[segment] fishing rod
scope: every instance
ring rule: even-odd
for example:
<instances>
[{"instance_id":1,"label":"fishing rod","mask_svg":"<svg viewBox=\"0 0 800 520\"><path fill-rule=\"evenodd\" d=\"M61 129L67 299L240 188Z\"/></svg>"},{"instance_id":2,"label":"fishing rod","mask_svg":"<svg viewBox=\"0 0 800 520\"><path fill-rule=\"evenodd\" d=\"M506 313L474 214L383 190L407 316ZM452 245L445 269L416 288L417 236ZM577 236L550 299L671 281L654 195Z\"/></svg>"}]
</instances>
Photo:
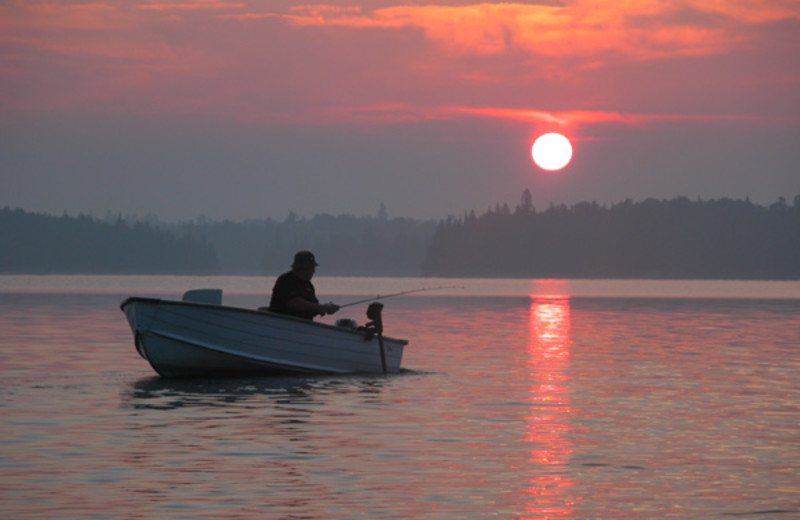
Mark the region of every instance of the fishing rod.
<instances>
[{"instance_id":1,"label":"fishing rod","mask_svg":"<svg viewBox=\"0 0 800 520\"><path fill-rule=\"evenodd\" d=\"M458 286L437 286L439 287L422 288L404 291L399 292L385 295L382 295L353 302L338 306L340 308L348 307L359 304L403 295L422 292L446 289L461 288Z\"/></svg>"}]
</instances>

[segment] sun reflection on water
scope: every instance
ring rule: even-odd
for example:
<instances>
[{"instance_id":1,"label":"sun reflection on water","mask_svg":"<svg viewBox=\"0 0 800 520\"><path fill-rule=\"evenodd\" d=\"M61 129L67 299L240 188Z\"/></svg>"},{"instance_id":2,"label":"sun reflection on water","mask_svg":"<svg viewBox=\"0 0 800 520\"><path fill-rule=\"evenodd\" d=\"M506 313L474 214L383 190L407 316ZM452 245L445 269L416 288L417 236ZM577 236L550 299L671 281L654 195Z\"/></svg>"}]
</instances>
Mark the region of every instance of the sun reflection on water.
<instances>
[{"instance_id":1,"label":"sun reflection on water","mask_svg":"<svg viewBox=\"0 0 800 520\"><path fill-rule=\"evenodd\" d=\"M528 364L530 380L530 405L525 437L531 448L529 460L532 470L528 478L527 489L529 500L524 518L528 520L538 519L569 518L573 513L577 499L572 496L571 489L574 485L567 469L573 450L569 437L570 429L570 417L573 411L570 405L569 369L570 355L570 296L536 296L531 296L530 315L530 335Z\"/></svg>"}]
</instances>

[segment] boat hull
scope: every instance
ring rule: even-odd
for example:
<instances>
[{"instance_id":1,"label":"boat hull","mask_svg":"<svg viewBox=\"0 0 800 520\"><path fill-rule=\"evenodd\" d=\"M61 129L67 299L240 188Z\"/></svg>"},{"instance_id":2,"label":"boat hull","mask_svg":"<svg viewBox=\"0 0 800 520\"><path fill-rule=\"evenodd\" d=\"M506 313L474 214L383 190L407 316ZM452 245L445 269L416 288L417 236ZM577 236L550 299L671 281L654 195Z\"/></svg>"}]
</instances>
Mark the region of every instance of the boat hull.
<instances>
[{"instance_id":1,"label":"boat hull","mask_svg":"<svg viewBox=\"0 0 800 520\"><path fill-rule=\"evenodd\" d=\"M137 351L148 361L156 372L165 377L208 376L262 374L384 373L399 373L405 340L369 335L364 332L261 311L201 303L132 297L120 304L133 332Z\"/></svg>"}]
</instances>

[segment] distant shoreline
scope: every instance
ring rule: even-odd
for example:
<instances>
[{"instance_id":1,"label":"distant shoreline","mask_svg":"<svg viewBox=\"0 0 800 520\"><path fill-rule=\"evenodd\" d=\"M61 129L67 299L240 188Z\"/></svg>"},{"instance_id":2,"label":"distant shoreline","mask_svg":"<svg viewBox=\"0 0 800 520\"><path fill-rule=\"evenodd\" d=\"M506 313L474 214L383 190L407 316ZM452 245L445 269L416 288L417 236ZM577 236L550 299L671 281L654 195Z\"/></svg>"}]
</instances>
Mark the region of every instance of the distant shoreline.
<instances>
[{"instance_id":1,"label":"distant shoreline","mask_svg":"<svg viewBox=\"0 0 800 520\"><path fill-rule=\"evenodd\" d=\"M415 295L407 295L400 298L431 297L508 297L558 299L563 298L706 298L800 300L800 280L663 280L641 279L561 279L493 278L371 277L336 276L316 276L315 283L322 299L338 295L375 296L423 288L447 287ZM274 281L274 276L208 276L138 275L42 275L0 274L0 294L49 294L148 295L159 297L178 298L187 290L198 288L221 288L226 295L267 297Z\"/></svg>"},{"instance_id":2,"label":"distant shoreline","mask_svg":"<svg viewBox=\"0 0 800 520\"><path fill-rule=\"evenodd\" d=\"M319 214L309 220L291 215L281 222L272 220L235 222L196 221L177 225L148 221L128 221L122 218L100 220L87 216L57 217L6 208L0 210L0 236L7 245L0 253L0 272L10 274L206 275L273 276L286 271L296 250L313 250L320 262L319 276L432 276L454 278L529 278L689 280L800 280L800 196L795 197L791 206L782 198L770 206L757 205L746 199L689 200L686 196L667 200L624 201L610 206L585 201L571 206L553 205L542 211L534 208L529 190L524 191L519 205L512 209L506 203L478 216L474 211L437 222L398 218Z\"/></svg>"}]
</instances>

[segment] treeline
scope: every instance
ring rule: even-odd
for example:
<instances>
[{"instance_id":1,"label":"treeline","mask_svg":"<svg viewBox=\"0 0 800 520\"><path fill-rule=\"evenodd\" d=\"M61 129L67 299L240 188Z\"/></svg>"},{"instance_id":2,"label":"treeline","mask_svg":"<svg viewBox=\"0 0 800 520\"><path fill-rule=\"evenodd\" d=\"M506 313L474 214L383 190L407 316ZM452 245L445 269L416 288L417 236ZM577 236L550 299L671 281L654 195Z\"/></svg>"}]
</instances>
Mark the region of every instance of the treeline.
<instances>
[{"instance_id":1,"label":"treeline","mask_svg":"<svg viewBox=\"0 0 800 520\"><path fill-rule=\"evenodd\" d=\"M114 273L276 275L288 269L296 250L313 250L320 264L320 275L488 277L800 279L800 195L789 205L782 199L767 207L745 200L691 200L684 197L667 200L626 201L609 206L586 202L573 205L552 205L542 212L534 209L528 189L518 206L499 205L479 216L473 212L439 222L387 217L383 206L377 217L320 214L306 220L291 214L284 220L211 221L204 219L175 224L112 215L100 220L86 215L55 217L6 208L0 211L0 273Z\"/></svg>"},{"instance_id":2,"label":"treeline","mask_svg":"<svg viewBox=\"0 0 800 520\"><path fill-rule=\"evenodd\" d=\"M214 248L200 237L165 231L143 222L129 223L120 218L113 222L101 221L85 215L56 217L6 208L0 210L0 272L41 274L48 273L87 273L214 274L219 272L219 264Z\"/></svg>"},{"instance_id":3,"label":"treeline","mask_svg":"<svg viewBox=\"0 0 800 520\"><path fill-rule=\"evenodd\" d=\"M320 264L320 272L329 275L415 276L420 274L422 261L436 227L436 221L423 221L401 218L388 219L383 206L377 217L334 216L323 214L307 219L291 214L284 220L212 221L204 218L184 223L162 223L152 216L145 222L134 217L110 216L100 219L84 215L55 217L6 208L0 211L0 273L114 273L275 275L288 270L296 251L304 249L313 250Z\"/></svg>"},{"instance_id":4,"label":"treeline","mask_svg":"<svg viewBox=\"0 0 800 520\"><path fill-rule=\"evenodd\" d=\"M287 269L296 251L303 249L312 250L317 257L322 272L343 275L398 275L415 276L420 274L422 261L436 226L436 221L422 221L404 218L367 218L348 215L335 216L323 214L308 220L288 219L276 228L265 244L261 267L264 274L281 272Z\"/></svg>"},{"instance_id":5,"label":"treeline","mask_svg":"<svg viewBox=\"0 0 800 520\"><path fill-rule=\"evenodd\" d=\"M400 276L418 276L421 272L421 264L436 227L436 221L423 221L403 218L371 217L319 214L310 219L299 218L292 213L283 222L270 219L239 222L224 222L202 221L191 224L192 232L206 237L217 248L224 274L253 274L274 275L288 270L294 255L299 250L312 250L320 264L319 273L327 275Z\"/></svg>"},{"instance_id":6,"label":"treeline","mask_svg":"<svg viewBox=\"0 0 800 520\"><path fill-rule=\"evenodd\" d=\"M442 276L498 276L521 277L769 279L800 279L800 195L789 206L783 198L769 206L756 205L747 200L718 199L692 201L684 197L667 200L648 199L637 203L627 200L609 207L585 202L571 206L559 205L537 212L531 202L530 192L526 190L519 205L513 211L505 204L478 216L472 212L460 218L449 218L439 224L424 262L424 274Z\"/></svg>"}]
</instances>

